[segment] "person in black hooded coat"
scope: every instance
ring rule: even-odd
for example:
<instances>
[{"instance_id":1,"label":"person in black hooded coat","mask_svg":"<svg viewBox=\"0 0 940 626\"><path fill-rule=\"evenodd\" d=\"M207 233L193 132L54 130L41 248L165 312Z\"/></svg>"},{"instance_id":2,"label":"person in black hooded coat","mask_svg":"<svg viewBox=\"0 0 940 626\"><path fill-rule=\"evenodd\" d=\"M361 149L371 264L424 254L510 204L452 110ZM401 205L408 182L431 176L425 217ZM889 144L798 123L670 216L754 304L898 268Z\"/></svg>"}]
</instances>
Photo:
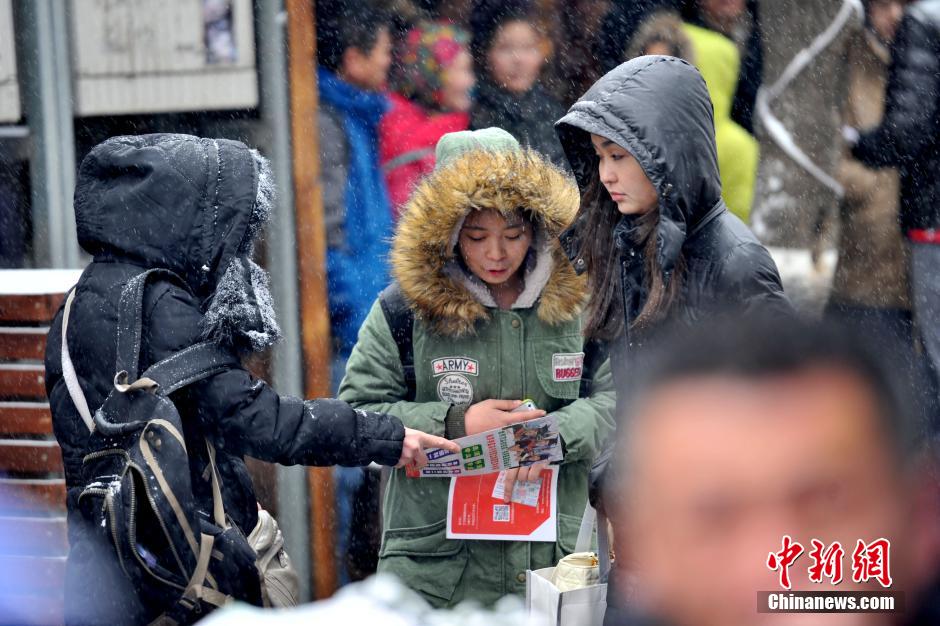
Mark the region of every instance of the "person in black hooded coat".
<instances>
[{"instance_id":1,"label":"person in black hooded coat","mask_svg":"<svg viewBox=\"0 0 940 626\"><path fill-rule=\"evenodd\" d=\"M574 225L561 238L577 270L590 272L593 299L588 308L591 335L609 341L615 361L615 381L621 390L628 383L628 346L641 344L654 333L659 321L680 319L692 324L706 316L726 312L742 314L756 307L790 311L776 267L768 252L747 227L729 211L721 197L721 184L717 163L712 107L704 80L693 66L675 57L642 56L622 64L601 78L555 125L582 194L582 205ZM621 215L599 175L599 158L590 136L594 135L609 140L622 154L635 159L655 191L656 207L645 215ZM674 289L673 297L657 312L647 307L651 292L660 289L660 300Z\"/></svg>"},{"instance_id":2,"label":"person in black hooded coat","mask_svg":"<svg viewBox=\"0 0 940 626\"><path fill-rule=\"evenodd\" d=\"M596 57L601 70L605 73L613 69L623 61L624 51L641 26L650 16L659 11L677 10L682 6L682 0L614 0L610 9L604 17L596 45Z\"/></svg>"},{"instance_id":3,"label":"person in black hooded coat","mask_svg":"<svg viewBox=\"0 0 940 626\"><path fill-rule=\"evenodd\" d=\"M564 108L542 84L539 75L545 60L537 24L536 8L531 0L475 0L470 14L471 51L474 58L478 80L473 106L470 113L470 128L476 130L493 127L502 128L515 137L524 146L533 148L547 157L556 165L564 165L564 155L552 127L552 120L563 114ZM497 56L502 59L504 77L497 68L495 61Z\"/></svg>"},{"instance_id":4,"label":"person in black hooded coat","mask_svg":"<svg viewBox=\"0 0 940 626\"><path fill-rule=\"evenodd\" d=\"M79 244L94 257L77 282L68 328L69 351L80 386L93 413L113 388L118 304L124 284L147 269L164 268L176 273L190 289L162 278L149 284L144 297L140 370L198 342L213 338L239 355L267 348L279 337L265 271L251 261L253 246L273 205L274 189L270 167L263 157L239 142L164 134L112 138L95 147L81 164L76 185L75 208ZM243 455L286 465L363 465L373 462L391 466L414 459L416 446L444 441L407 430L396 417L355 410L337 399L308 400L282 396L240 367L233 367L171 395L183 421L195 499L202 510L211 511L211 488L200 476L205 465L194 461L195 450L204 450L203 439L211 440L216 449L225 511L247 537L258 521L258 506ZM145 607L121 571L110 545L97 545L78 507L83 456L88 453L89 431L75 407L64 380L61 354L63 309L52 322L45 355L46 383L55 434L62 450L66 480L70 552L66 571L66 623L147 623L156 617L153 607Z\"/></svg>"},{"instance_id":5,"label":"person in black hooded coat","mask_svg":"<svg viewBox=\"0 0 940 626\"><path fill-rule=\"evenodd\" d=\"M591 299L587 307L586 335L608 344L620 413L630 394L631 369L642 368L642 347L655 342L656 330L676 321L690 325L722 314L743 315L755 310L792 313L775 265L769 254L743 222L730 213L721 197L712 108L706 84L697 70L682 59L663 56L642 56L620 65L598 80L555 126L582 193L581 208L573 226L562 235L562 243L577 272L588 272ZM608 447L596 461L591 478L591 501L602 512L601 496L610 451ZM640 167L644 188L632 188L608 171L618 163ZM608 614L617 614L617 598L610 597ZM646 197L646 212L629 214ZM610 193L626 192L614 201Z\"/></svg>"}]
</instances>

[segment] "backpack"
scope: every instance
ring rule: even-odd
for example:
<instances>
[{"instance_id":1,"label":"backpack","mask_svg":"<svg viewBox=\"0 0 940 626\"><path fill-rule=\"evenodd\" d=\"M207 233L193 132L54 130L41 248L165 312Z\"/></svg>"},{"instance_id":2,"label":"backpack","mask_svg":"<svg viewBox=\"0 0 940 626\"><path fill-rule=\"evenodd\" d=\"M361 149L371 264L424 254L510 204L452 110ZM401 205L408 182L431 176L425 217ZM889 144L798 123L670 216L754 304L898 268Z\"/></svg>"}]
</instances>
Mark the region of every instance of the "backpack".
<instances>
[{"instance_id":1,"label":"backpack","mask_svg":"<svg viewBox=\"0 0 940 626\"><path fill-rule=\"evenodd\" d=\"M186 282L168 270L149 270L131 279L123 289L119 304L114 388L92 418L68 352L67 325L75 289L67 296L62 325L63 374L71 397L89 429L88 452L82 463L82 490L78 498L78 508L97 544L114 547L112 556L132 584L148 614L158 616L155 624L189 624L233 598L259 606L268 605L255 553L240 529L225 515L214 447L206 440L204 479L211 481L212 511L199 510L193 492L189 467L198 460L186 447L181 417L170 396L179 389L240 364L234 355L212 342L199 343L159 361L139 375L143 297L148 284L157 278L171 281L188 290Z\"/></svg>"},{"instance_id":2,"label":"backpack","mask_svg":"<svg viewBox=\"0 0 940 626\"><path fill-rule=\"evenodd\" d=\"M399 352L407 392L403 400L414 401L416 394L416 376L414 364L413 339L414 313L404 296L397 282L393 282L380 293L379 302ZM606 343L595 339L590 339L584 345L584 360L579 395L582 398L590 396L596 371L608 357L608 348Z\"/></svg>"}]
</instances>

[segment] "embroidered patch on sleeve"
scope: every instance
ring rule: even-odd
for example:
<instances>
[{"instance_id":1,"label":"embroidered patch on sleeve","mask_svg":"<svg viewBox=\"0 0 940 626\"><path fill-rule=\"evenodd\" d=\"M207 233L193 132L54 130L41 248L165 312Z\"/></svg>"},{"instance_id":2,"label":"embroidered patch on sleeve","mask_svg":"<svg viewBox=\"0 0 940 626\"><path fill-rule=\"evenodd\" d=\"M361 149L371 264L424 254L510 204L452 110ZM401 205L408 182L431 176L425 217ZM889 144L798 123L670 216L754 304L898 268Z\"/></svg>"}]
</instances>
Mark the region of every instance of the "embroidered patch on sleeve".
<instances>
[{"instance_id":1,"label":"embroidered patch on sleeve","mask_svg":"<svg viewBox=\"0 0 940 626\"><path fill-rule=\"evenodd\" d=\"M552 361L552 377L554 382L559 382L580 381L583 371L584 352L578 353L559 353L553 354Z\"/></svg>"}]
</instances>

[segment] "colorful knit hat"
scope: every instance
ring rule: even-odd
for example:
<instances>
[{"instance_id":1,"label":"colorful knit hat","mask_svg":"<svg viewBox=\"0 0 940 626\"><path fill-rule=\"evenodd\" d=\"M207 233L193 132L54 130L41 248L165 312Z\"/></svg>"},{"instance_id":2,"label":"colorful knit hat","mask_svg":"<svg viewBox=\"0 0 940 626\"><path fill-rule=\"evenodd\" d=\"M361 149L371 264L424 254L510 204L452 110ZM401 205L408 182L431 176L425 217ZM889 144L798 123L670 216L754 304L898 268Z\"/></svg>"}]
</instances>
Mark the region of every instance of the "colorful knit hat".
<instances>
[{"instance_id":1,"label":"colorful knit hat","mask_svg":"<svg viewBox=\"0 0 940 626\"><path fill-rule=\"evenodd\" d=\"M410 30L399 47L396 66L391 77L391 86L394 91L430 109L437 110L441 109L441 92L444 72L467 46L469 41L469 34L451 23L443 21L423 22Z\"/></svg>"}]
</instances>

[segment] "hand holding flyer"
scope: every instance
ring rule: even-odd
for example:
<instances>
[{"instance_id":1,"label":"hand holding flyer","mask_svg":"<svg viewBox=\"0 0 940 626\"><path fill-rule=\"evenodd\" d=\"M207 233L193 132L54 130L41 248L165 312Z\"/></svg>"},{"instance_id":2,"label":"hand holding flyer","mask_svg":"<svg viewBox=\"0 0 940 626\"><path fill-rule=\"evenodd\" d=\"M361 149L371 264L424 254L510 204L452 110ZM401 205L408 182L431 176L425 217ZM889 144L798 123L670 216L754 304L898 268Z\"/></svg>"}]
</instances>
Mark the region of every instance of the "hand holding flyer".
<instances>
[{"instance_id":1,"label":"hand holding flyer","mask_svg":"<svg viewBox=\"0 0 940 626\"><path fill-rule=\"evenodd\" d=\"M426 467L419 470L408 468L408 475L412 477L451 477L487 474L543 461L551 463L564 460L556 417L550 414L540 418L487 431L454 440L460 447L459 453L433 448L426 451L429 462Z\"/></svg>"},{"instance_id":2,"label":"hand holding flyer","mask_svg":"<svg viewBox=\"0 0 940 626\"><path fill-rule=\"evenodd\" d=\"M512 493L510 501L528 506L535 506L537 505L541 488L542 478L532 481L518 481L513 484ZM505 494L506 472L504 470L498 474L491 497L495 499L505 499Z\"/></svg>"}]
</instances>

